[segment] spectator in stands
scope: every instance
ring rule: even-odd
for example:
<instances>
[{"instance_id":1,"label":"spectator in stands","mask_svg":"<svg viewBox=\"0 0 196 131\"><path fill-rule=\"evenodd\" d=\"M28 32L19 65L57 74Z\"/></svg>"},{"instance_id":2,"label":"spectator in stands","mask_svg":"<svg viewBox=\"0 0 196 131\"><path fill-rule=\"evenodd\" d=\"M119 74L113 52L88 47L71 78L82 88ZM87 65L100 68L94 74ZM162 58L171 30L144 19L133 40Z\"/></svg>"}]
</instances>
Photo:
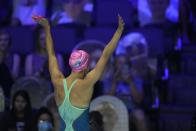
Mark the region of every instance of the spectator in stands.
<instances>
[{"instance_id":1,"label":"spectator in stands","mask_svg":"<svg viewBox=\"0 0 196 131\"><path fill-rule=\"evenodd\" d=\"M39 76L43 77L47 79L49 79L49 73L47 65L48 67L48 65L46 48L45 41L45 31L44 33L43 29L38 27L35 31L35 39L36 44L35 51L30 54L26 57L25 64L25 72L26 76ZM63 71L63 66L64 66L63 62L63 58L62 55L58 54L57 53L57 57L60 69Z\"/></svg>"},{"instance_id":2,"label":"spectator in stands","mask_svg":"<svg viewBox=\"0 0 196 131\"><path fill-rule=\"evenodd\" d=\"M17 26L13 24L18 24L20 23L22 25L33 25L37 24L31 19L32 15L39 14L43 16L45 16L46 10L46 2L48 1L44 0L14 0L13 3L13 10L12 19L13 17L12 25Z\"/></svg>"},{"instance_id":3,"label":"spectator in stands","mask_svg":"<svg viewBox=\"0 0 196 131\"><path fill-rule=\"evenodd\" d=\"M149 58L150 59L148 55L148 44L145 37L140 33L138 32L133 32L126 35L122 38L118 47L116 51L116 54L127 54L128 58L131 63L132 68L131 68L134 75L139 77L143 79L141 80L145 80L149 78L149 74L151 76L155 76L156 72L156 62L148 63ZM152 59L155 60L157 59Z\"/></svg>"},{"instance_id":4,"label":"spectator in stands","mask_svg":"<svg viewBox=\"0 0 196 131\"><path fill-rule=\"evenodd\" d=\"M13 79L15 79L19 76L20 66L20 57L19 55L15 53L16 54L11 53L11 40L10 36L8 32L4 30L0 30L0 60L1 62L5 62L5 63L9 69Z\"/></svg>"},{"instance_id":5,"label":"spectator in stands","mask_svg":"<svg viewBox=\"0 0 196 131\"><path fill-rule=\"evenodd\" d=\"M15 130L20 131L24 129L29 125L33 115L33 111L31 107L31 104L29 96L27 92L23 90L18 90L13 96L12 104L11 109L10 111L6 111L3 115L0 121L0 129L4 131L6 131Z\"/></svg>"},{"instance_id":6,"label":"spectator in stands","mask_svg":"<svg viewBox=\"0 0 196 131\"><path fill-rule=\"evenodd\" d=\"M49 109L45 107L42 107L36 112L34 120L29 129L26 130L28 131L54 131L54 119L52 114L49 110Z\"/></svg>"},{"instance_id":7,"label":"spectator in stands","mask_svg":"<svg viewBox=\"0 0 196 131\"><path fill-rule=\"evenodd\" d=\"M135 0L132 0L134 4L137 11L136 13L138 18L138 22L141 28L142 27L151 27L163 30L164 32L165 37L167 38L166 40L167 42L165 46L168 49L166 49L168 52L174 49L178 49L177 50L181 49L181 45L182 45L179 27L179 15L180 17L179 10L180 10L179 6L180 0L136 0L138 2L135 2Z\"/></svg>"},{"instance_id":8,"label":"spectator in stands","mask_svg":"<svg viewBox=\"0 0 196 131\"><path fill-rule=\"evenodd\" d=\"M2 85L5 95L6 99L9 99L10 95L10 93L11 87L15 79L19 76L20 64L20 56L18 54L14 54L10 52L11 44L11 40L10 36L7 31L3 30L0 30L0 75L1 79L0 80L0 84Z\"/></svg>"},{"instance_id":9,"label":"spectator in stands","mask_svg":"<svg viewBox=\"0 0 196 131\"><path fill-rule=\"evenodd\" d=\"M130 71L134 79L134 77L135 77L139 79L142 85L141 84L143 95L143 99L141 104L144 110L147 111L151 109L152 107L152 105L157 108L159 105L159 97L157 89L155 85L157 69L156 58L152 58L150 59L148 55L148 44L144 36L140 33L136 32L132 32L124 36L121 40L119 46L116 51L116 53L117 55L122 54L126 54L128 58L128 60L131 66ZM155 97L157 97L157 100L155 104L155 101ZM137 85L136 86L140 83L139 82L135 84ZM151 60L150 64L149 61L149 60Z\"/></svg>"},{"instance_id":10,"label":"spectator in stands","mask_svg":"<svg viewBox=\"0 0 196 131\"><path fill-rule=\"evenodd\" d=\"M61 7L54 12L51 18L52 21L54 25L59 24L71 24L69 23L81 24L88 25L90 19L89 19L93 6L92 8L92 3L91 3L87 0L63 0L63 3L61 3ZM84 13L87 12L89 13Z\"/></svg>"},{"instance_id":11,"label":"spectator in stands","mask_svg":"<svg viewBox=\"0 0 196 131\"><path fill-rule=\"evenodd\" d=\"M167 20L171 22L176 23L178 22L179 12L178 14L179 6L179 0L144 0L137 0L137 2L136 2L133 0L131 0L133 4L133 5L137 6L137 10L138 18L140 26L144 26L148 24L162 24L166 22Z\"/></svg>"},{"instance_id":12,"label":"spectator in stands","mask_svg":"<svg viewBox=\"0 0 196 131\"><path fill-rule=\"evenodd\" d=\"M142 81L140 77L134 76L131 72L131 66L129 61L126 55L124 54L120 54L115 57L114 71L114 77L112 82L112 86L111 90L109 94L112 95L114 95L121 99L125 104L126 105L129 112L130 116L133 116L135 125L136 123L136 127L138 131L146 131L147 129L146 121L145 119L144 112L141 107L142 102L144 97Z\"/></svg>"}]
</instances>

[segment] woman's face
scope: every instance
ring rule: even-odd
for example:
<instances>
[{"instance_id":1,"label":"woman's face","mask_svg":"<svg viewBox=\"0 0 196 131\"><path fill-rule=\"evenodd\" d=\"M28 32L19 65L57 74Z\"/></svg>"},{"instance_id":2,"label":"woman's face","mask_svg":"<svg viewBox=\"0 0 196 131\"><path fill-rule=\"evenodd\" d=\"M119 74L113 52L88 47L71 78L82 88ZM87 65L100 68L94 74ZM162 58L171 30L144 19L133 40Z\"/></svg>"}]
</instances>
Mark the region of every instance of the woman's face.
<instances>
[{"instance_id":1,"label":"woman's face","mask_svg":"<svg viewBox=\"0 0 196 131\"><path fill-rule=\"evenodd\" d=\"M85 3L85 0L71 0L67 1L64 5L64 7L69 16L74 20L77 19L81 12Z\"/></svg>"},{"instance_id":2,"label":"woman's face","mask_svg":"<svg viewBox=\"0 0 196 131\"><path fill-rule=\"evenodd\" d=\"M23 97L19 95L20 96L17 96L14 102L14 107L17 112L25 111L24 110L27 105L27 102Z\"/></svg>"},{"instance_id":3,"label":"woman's face","mask_svg":"<svg viewBox=\"0 0 196 131\"><path fill-rule=\"evenodd\" d=\"M116 60L115 65L117 69L121 70L124 65L127 64L127 60L126 56L122 56L124 55L116 57Z\"/></svg>"},{"instance_id":4,"label":"woman's face","mask_svg":"<svg viewBox=\"0 0 196 131\"><path fill-rule=\"evenodd\" d=\"M9 35L4 33L5 34L1 34L0 37L0 52L4 52L5 51L9 48Z\"/></svg>"},{"instance_id":5,"label":"woman's face","mask_svg":"<svg viewBox=\"0 0 196 131\"><path fill-rule=\"evenodd\" d=\"M130 58L140 55L144 53L145 53L145 46L142 44L135 44L137 45L128 46L126 49L126 51L129 57Z\"/></svg>"},{"instance_id":6,"label":"woman's face","mask_svg":"<svg viewBox=\"0 0 196 131\"><path fill-rule=\"evenodd\" d=\"M46 44L45 39L46 35L44 31L42 31L44 30L40 31L39 38L39 45L40 43L39 47L43 49L47 48L46 47Z\"/></svg>"},{"instance_id":7,"label":"woman's face","mask_svg":"<svg viewBox=\"0 0 196 131\"><path fill-rule=\"evenodd\" d=\"M137 45L130 46L126 48L126 49L128 56L129 59L131 63L133 68L139 68L144 66L145 65L146 65L147 58L146 53L147 55L146 51L146 47L142 44L135 44Z\"/></svg>"}]
</instances>

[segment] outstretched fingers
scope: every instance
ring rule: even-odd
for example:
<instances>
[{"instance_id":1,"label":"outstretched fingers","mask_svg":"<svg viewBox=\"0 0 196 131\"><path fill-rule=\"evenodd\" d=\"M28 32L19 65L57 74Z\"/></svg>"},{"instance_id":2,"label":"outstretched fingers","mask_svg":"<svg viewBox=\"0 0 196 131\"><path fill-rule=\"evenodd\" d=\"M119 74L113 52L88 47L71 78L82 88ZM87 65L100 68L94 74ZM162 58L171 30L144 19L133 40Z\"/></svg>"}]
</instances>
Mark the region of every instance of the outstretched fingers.
<instances>
[{"instance_id":1,"label":"outstretched fingers","mask_svg":"<svg viewBox=\"0 0 196 131\"><path fill-rule=\"evenodd\" d=\"M34 21L38 21L44 18L43 16L35 15L33 15L32 18Z\"/></svg>"},{"instance_id":2,"label":"outstretched fingers","mask_svg":"<svg viewBox=\"0 0 196 131\"><path fill-rule=\"evenodd\" d=\"M125 24L123 19L118 13L118 21L119 27L123 29Z\"/></svg>"},{"instance_id":3,"label":"outstretched fingers","mask_svg":"<svg viewBox=\"0 0 196 131\"><path fill-rule=\"evenodd\" d=\"M33 20L43 26L44 26L44 27L49 25L48 22L48 20L42 16L37 15L33 15L32 18Z\"/></svg>"}]
</instances>

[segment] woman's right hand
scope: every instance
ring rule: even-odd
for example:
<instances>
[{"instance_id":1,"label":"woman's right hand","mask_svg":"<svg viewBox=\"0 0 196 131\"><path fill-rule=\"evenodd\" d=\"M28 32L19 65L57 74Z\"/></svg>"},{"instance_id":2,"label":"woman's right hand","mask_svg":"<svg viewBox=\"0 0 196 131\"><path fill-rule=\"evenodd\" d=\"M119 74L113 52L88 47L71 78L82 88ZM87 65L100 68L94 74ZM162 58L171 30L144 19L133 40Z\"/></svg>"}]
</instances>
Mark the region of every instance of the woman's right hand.
<instances>
[{"instance_id":1,"label":"woman's right hand","mask_svg":"<svg viewBox=\"0 0 196 131\"><path fill-rule=\"evenodd\" d=\"M49 23L47 19L41 16L35 15L33 15L32 18L33 20L41 25L46 28L47 27L49 27Z\"/></svg>"},{"instance_id":2,"label":"woman's right hand","mask_svg":"<svg viewBox=\"0 0 196 131\"><path fill-rule=\"evenodd\" d=\"M118 28L121 30L125 29L124 28L125 23L124 22L123 18L118 14Z\"/></svg>"}]
</instances>

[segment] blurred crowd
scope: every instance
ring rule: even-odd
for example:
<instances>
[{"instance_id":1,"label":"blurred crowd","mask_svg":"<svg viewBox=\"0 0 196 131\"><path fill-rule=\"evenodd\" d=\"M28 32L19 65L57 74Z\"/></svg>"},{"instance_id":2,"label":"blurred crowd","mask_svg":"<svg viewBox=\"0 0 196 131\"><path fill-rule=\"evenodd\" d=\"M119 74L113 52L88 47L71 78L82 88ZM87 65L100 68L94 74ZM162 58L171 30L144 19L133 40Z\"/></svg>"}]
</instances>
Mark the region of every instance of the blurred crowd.
<instances>
[{"instance_id":1,"label":"blurred crowd","mask_svg":"<svg viewBox=\"0 0 196 131\"><path fill-rule=\"evenodd\" d=\"M0 116L0 128L4 131L58 131L63 130L65 126L58 113L53 94L53 87L50 81L50 77L48 69L48 65L47 54L45 44L45 34L42 28L37 25L32 19L32 15L41 15L49 19L53 26L64 25L78 25L87 28L99 26L96 19L97 4L103 0L1 0L0 3L0 87L0 107L1 111ZM107 68L101 80L96 83L94 94L92 100L105 95L116 97L124 103L128 112L129 124L129 130L134 129L138 131L158 130L158 115L159 105L166 102L165 96L168 94L163 90L167 83L170 73L174 73L178 72L178 54L183 45L195 43L196 25L196 0L123 0L128 2L133 10L132 20L134 24L128 24L125 32L115 53L108 64ZM10 32L5 29L8 27L23 27L28 26L33 27L34 41L35 46L34 51L24 55L11 51L13 41L11 37ZM172 42L168 49L164 46L166 49L164 56L159 56L151 57L150 55L153 51L148 49L150 44L146 37L142 33L135 31L130 31L136 28L145 28L156 27L163 31L164 35L170 37ZM104 46L104 42L98 40L81 40L73 49L83 49L90 53L91 58L90 63L91 70L100 56ZM97 111L92 111L90 114L90 122L91 126L98 126L100 131L104 130L104 116ZM68 61L66 54L71 52L61 53L57 52L58 65L65 76L70 72L70 68L65 66ZM171 68L169 68L169 64L172 64ZM170 56L175 57L173 60Z\"/></svg>"}]
</instances>

